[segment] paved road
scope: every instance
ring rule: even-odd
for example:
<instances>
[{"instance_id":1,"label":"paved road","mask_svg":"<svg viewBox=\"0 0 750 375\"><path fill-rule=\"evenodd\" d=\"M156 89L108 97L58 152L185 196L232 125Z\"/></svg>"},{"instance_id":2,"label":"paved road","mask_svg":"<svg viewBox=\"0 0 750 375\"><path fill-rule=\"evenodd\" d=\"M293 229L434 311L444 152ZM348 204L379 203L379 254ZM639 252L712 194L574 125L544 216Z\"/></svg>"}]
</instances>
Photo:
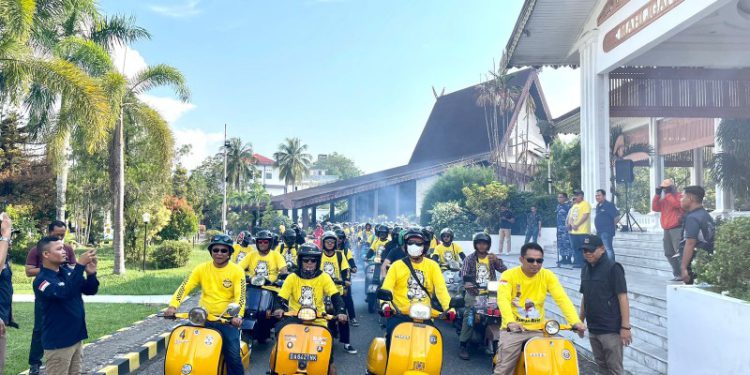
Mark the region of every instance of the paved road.
<instances>
[{"instance_id":1,"label":"paved road","mask_svg":"<svg viewBox=\"0 0 750 375\"><path fill-rule=\"evenodd\" d=\"M334 350L335 362L341 374L365 374L367 351L372 338L382 334L376 314L368 314L364 300L363 279L356 277L354 281L353 289L355 305L360 323L360 327L352 327L352 343L358 351L356 355L349 354L343 350L343 347L338 343ZM471 361L460 360L457 355L458 351L458 340L455 330L446 324L439 322L438 325L444 337L444 349L443 374L491 374L491 356L478 350L473 351ZM266 374L272 343L264 345L254 345L251 357L251 365L250 374L255 375ZM163 355L146 364L137 374L159 375L163 373ZM590 363L582 359L581 374L592 375L597 374Z\"/></svg>"}]
</instances>

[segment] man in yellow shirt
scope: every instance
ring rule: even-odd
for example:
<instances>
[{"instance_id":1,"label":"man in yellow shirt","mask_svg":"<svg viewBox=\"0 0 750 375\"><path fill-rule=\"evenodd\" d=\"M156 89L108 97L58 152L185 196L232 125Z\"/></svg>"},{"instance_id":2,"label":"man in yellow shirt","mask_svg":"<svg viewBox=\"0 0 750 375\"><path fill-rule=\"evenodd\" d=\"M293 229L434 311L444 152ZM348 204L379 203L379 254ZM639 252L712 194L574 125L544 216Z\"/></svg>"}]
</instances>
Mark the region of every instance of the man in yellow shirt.
<instances>
[{"instance_id":1,"label":"man in yellow shirt","mask_svg":"<svg viewBox=\"0 0 750 375\"><path fill-rule=\"evenodd\" d=\"M501 274L497 295L497 302L503 318L499 339L499 344L496 356L496 364L493 375L512 375L524 344L530 338L544 335L540 331L527 329L533 329L545 322L545 313L544 304L548 294L553 298L568 322L579 332L585 331L586 327L581 321L575 308L555 275L552 271L543 268L544 254L542 247L535 243L528 243L522 246L520 259L521 265L510 269Z\"/></svg>"},{"instance_id":2,"label":"man in yellow shirt","mask_svg":"<svg viewBox=\"0 0 750 375\"><path fill-rule=\"evenodd\" d=\"M426 226L424 229L427 235L426 238L429 242L428 256L432 256L433 253L435 249L439 244L439 242L435 234L434 228L431 226Z\"/></svg>"},{"instance_id":3,"label":"man in yellow shirt","mask_svg":"<svg viewBox=\"0 0 750 375\"><path fill-rule=\"evenodd\" d=\"M369 259L374 257L378 258L381 257L383 251L386 245L389 240L389 229L386 225L382 224L377 227L376 232L377 237L372 243L369 250L366 255L366 258ZM381 260L378 263L382 262L382 258Z\"/></svg>"},{"instance_id":4,"label":"man in yellow shirt","mask_svg":"<svg viewBox=\"0 0 750 375\"><path fill-rule=\"evenodd\" d=\"M585 264L581 248L584 240L590 233L590 221L591 206L584 198L584 192L581 190L575 190L573 199L574 203L569 212L567 218L567 226L570 236L571 246L574 252L574 268L582 268Z\"/></svg>"},{"instance_id":5,"label":"man in yellow shirt","mask_svg":"<svg viewBox=\"0 0 750 375\"><path fill-rule=\"evenodd\" d=\"M440 233L440 237L441 243L435 247L434 253L432 254L431 258L438 262L442 266L447 266L452 262L458 262L459 267L465 258L465 255L460 245L454 243L454 232L449 228L444 228Z\"/></svg>"},{"instance_id":6,"label":"man in yellow shirt","mask_svg":"<svg viewBox=\"0 0 750 375\"><path fill-rule=\"evenodd\" d=\"M223 323L207 321L205 326L218 330L224 343L222 350L229 375L242 375L244 370L240 354L240 332L237 328L241 326L244 313L246 287L244 274L238 266L230 261L233 250L233 242L231 238L223 233L212 237L208 249L212 257L212 261L203 263L194 268L190 275L178 288L174 294L164 315L168 317L174 316L177 308L188 296L195 287L200 287L202 292L199 303L208 312L209 316L217 316L223 313L230 303L237 303L242 307L238 316L231 319L231 326Z\"/></svg>"},{"instance_id":7,"label":"man in yellow shirt","mask_svg":"<svg viewBox=\"0 0 750 375\"><path fill-rule=\"evenodd\" d=\"M238 237L238 243L233 244L234 250L232 257L231 262L238 264L249 254L256 250L252 244L252 234L248 231L242 231Z\"/></svg>"},{"instance_id":8,"label":"man in yellow shirt","mask_svg":"<svg viewBox=\"0 0 750 375\"><path fill-rule=\"evenodd\" d=\"M370 223L366 223L363 230L359 232L358 238L360 242L360 246L367 244L367 246L370 246L375 239L375 235L372 230L372 227Z\"/></svg>"},{"instance_id":9,"label":"man in yellow shirt","mask_svg":"<svg viewBox=\"0 0 750 375\"><path fill-rule=\"evenodd\" d=\"M280 243L276 249L277 252L281 254L284 258L287 264L287 268L293 268L297 263L297 253L299 248L299 244L297 244L297 236L295 231L291 229L282 232L282 243Z\"/></svg>"},{"instance_id":10,"label":"man in yellow shirt","mask_svg":"<svg viewBox=\"0 0 750 375\"><path fill-rule=\"evenodd\" d=\"M392 292L393 296L392 304L402 313L393 317L390 303L385 303L381 309L382 314L388 318L386 324L386 345L390 347L390 338L393 331L398 324L411 320L408 314L412 304L421 303L433 307L432 299L436 299L441 311L448 311L450 320L455 319L455 311L449 308L450 296L441 271L437 263L425 257L429 245L421 227L411 227L404 234L404 249L408 256L393 263L388 272L381 288ZM431 321L424 323L432 325Z\"/></svg>"},{"instance_id":11,"label":"man in yellow shirt","mask_svg":"<svg viewBox=\"0 0 750 375\"><path fill-rule=\"evenodd\" d=\"M321 243L323 250L321 261L322 271L327 274L336 282L340 295L345 296L345 285L350 283L349 269L349 264L343 252L337 251L337 246L338 238L334 231L326 231L321 238ZM345 350L351 354L356 354L357 350L350 344L350 328L348 320L343 322L329 321L328 326L329 330L333 333L339 332L339 341L344 344Z\"/></svg>"},{"instance_id":12,"label":"man in yellow shirt","mask_svg":"<svg viewBox=\"0 0 750 375\"><path fill-rule=\"evenodd\" d=\"M257 233L256 242L257 250L244 257L239 264L240 267L250 279L257 275L263 276L272 283L278 280L279 274L286 274L287 270L286 259L278 252L274 252L270 251L273 238L271 233L265 229Z\"/></svg>"}]
</instances>

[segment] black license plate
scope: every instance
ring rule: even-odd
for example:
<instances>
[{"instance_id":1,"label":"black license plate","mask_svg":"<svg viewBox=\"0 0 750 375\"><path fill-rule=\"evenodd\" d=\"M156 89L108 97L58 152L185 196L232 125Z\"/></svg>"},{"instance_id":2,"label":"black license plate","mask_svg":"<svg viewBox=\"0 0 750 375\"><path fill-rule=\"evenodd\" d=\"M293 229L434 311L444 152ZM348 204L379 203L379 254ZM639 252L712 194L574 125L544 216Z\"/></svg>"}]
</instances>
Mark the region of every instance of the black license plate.
<instances>
[{"instance_id":1,"label":"black license plate","mask_svg":"<svg viewBox=\"0 0 750 375\"><path fill-rule=\"evenodd\" d=\"M302 360L310 362L314 362L317 361L317 354L299 353L290 353L289 355L289 359L292 360Z\"/></svg>"}]
</instances>

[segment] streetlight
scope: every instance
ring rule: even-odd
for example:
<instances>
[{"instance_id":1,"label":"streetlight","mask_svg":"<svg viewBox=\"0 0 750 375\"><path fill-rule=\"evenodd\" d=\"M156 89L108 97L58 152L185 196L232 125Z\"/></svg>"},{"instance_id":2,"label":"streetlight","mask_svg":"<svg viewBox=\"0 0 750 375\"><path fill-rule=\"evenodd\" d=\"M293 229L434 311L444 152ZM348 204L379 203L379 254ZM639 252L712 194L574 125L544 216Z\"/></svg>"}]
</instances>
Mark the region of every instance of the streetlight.
<instances>
[{"instance_id":1,"label":"streetlight","mask_svg":"<svg viewBox=\"0 0 750 375\"><path fill-rule=\"evenodd\" d=\"M144 225L144 247L143 252L142 267L142 271L146 272L145 271L146 256L147 242L147 228L148 224L150 221L150 213L146 212L147 213L143 213L142 218Z\"/></svg>"}]
</instances>

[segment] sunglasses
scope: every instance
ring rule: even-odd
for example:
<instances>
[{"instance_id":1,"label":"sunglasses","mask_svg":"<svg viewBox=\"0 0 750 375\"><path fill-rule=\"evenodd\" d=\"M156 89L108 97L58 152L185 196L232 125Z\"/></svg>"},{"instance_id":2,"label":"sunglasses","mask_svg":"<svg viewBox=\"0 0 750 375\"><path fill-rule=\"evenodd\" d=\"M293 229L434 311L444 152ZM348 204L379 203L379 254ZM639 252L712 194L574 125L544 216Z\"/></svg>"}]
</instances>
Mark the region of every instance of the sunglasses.
<instances>
[{"instance_id":1,"label":"sunglasses","mask_svg":"<svg viewBox=\"0 0 750 375\"><path fill-rule=\"evenodd\" d=\"M225 248L217 249L215 248L211 250L213 251L211 252L216 253L220 253L225 254L229 252L229 250Z\"/></svg>"},{"instance_id":2,"label":"sunglasses","mask_svg":"<svg viewBox=\"0 0 750 375\"><path fill-rule=\"evenodd\" d=\"M306 259L302 259L302 263L315 263L318 261L315 259L310 258Z\"/></svg>"},{"instance_id":3,"label":"sunglasses","mask_svg":"<svg viewBox=\"0 0 750 375\"><path fill-rule=\"evenodd\" d=\"M424 244L424 242L411 241L407 241L407 245L414 245L423 246Z\"/></svg>"},{"instance_id":4,"label":"sunglasses","mask_svg":"<svg viewBox=\"0 0 750 375\"><path fill-rule=\"evenodd\" d=\"M585 253L592 253L596 251L596 249L582 248L582 252Z\"/></svg>"},{"instance_id":5,"label":"sunglasses","mask_svg":"<svg viewBox=\"0 0 750 375\"><path fill-rule=\"evenodd\" d=\"M256 240L256 244L268 244L271 242L268 240Z\"/></svg>"},{"instance_id":6,"label":"sunglasses","mask_svg":"<svg viewBox=\"0 0 750 375\"><path fill-rule=\"evenodd\" d=\"M525 258L528 263L532 263L542 264L544 261L544 259L542 258Z\"/></svg>"}]
</instances>

